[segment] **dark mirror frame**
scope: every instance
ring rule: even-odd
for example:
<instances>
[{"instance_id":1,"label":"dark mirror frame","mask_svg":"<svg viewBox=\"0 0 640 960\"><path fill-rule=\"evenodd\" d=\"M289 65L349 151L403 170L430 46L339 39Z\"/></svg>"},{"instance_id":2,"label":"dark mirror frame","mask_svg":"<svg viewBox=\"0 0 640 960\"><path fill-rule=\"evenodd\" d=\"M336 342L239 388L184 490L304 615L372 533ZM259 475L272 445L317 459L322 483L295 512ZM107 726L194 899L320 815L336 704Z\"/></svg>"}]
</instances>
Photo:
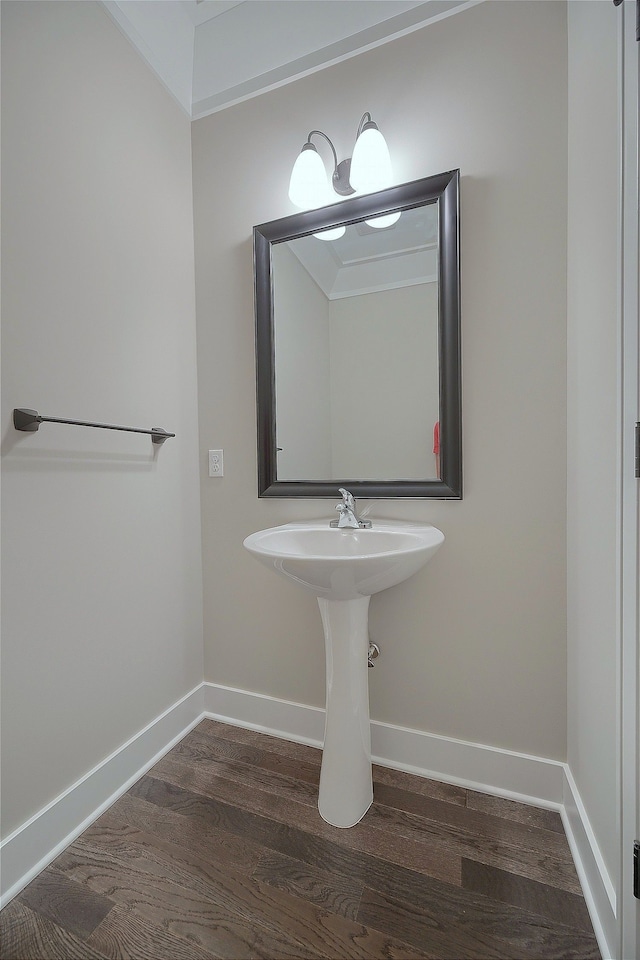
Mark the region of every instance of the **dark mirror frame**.
<instances>
[{"instance_id":1,"label":"dark mirror frame","mask_svg":"<svg viewBox=\"0 0 640 960\"><path fill-rule=\"evenodd\" d=\"M257 424L258 434L258 497L336 498L338 486L345 486L358 498L417 498L462 499L461 360L459 233L459 170L454 170L370 194L350 198L326 207L293 215L256 226L253 232L256 323ZM380 214L411 209L429 203L438 203L439 278L440 465L441 479L379 481L344 478L339 480L277 480L274 325L271 245L314 233L323 229L364 220Z\"/></svg>"}]
</instances>

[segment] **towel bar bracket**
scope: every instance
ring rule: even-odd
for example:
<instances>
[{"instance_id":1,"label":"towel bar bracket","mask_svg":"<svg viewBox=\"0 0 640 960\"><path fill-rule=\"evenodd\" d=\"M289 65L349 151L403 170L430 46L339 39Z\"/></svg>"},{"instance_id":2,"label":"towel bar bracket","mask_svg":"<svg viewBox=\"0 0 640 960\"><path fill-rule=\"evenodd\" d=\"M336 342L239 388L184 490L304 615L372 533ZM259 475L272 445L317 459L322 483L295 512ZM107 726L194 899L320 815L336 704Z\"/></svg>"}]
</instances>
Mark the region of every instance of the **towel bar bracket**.
<instances>
[{"instance_id":1,"label":"towel bar bracket","mask_svg":"<svg viewBox=\"0 0 640 960\"><path fill-rule=\"evenodd\" d=\"M21 408L16 408L13 412L13 421L15 429L21 431L34 432L38 430L41 421L36 410Z\"/></svg>"}]
</instances>

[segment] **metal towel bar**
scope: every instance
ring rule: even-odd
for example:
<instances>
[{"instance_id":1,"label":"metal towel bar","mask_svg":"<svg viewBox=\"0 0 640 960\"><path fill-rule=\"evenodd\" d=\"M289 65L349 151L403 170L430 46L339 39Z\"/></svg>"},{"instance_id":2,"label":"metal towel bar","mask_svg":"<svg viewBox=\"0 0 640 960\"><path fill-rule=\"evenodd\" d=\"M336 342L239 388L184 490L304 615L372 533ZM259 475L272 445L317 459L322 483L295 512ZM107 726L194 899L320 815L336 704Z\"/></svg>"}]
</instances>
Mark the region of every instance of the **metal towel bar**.
<instances>
[{"instance_id":1,"label":"metal towel bar","mask_svg":"<svg viewBox=\"0 0 640 960\"><path fill-rule=\"evenodd\" d=\"M48 422L74 425L151 435L153 444L162 444L167 438L175 437L175 433L168 432L156 426L149 430L123 426L75 420L41 416L34 410L23 408L15 408L13 412L13 421L15 429L26 432L34 432L38 430L41 422Z\"/></svg>"}]
</instances>

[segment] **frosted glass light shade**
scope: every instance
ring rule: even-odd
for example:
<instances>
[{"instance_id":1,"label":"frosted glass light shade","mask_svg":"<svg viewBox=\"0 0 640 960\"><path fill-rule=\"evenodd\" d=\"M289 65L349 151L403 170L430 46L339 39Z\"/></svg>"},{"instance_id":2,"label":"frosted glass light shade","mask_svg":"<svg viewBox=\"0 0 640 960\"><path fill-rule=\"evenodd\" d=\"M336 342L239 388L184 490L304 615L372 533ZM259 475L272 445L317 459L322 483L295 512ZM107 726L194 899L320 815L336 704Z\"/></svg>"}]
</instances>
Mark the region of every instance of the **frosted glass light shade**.
<instances>
[{"instance_id":1,"label":"frosted glass light shade","mask_svg":"<svg viewBox=\"0 0 640 960\"><path fill-rule=\"evenodd\" d=\"M330 202L330 189L324 164L316 149L309 143L303 149L297 158L291 174L289 189L289 199L297 206L305 210L318 208Z\"/></svg>"},{"instance_id":2,"label":"frosted glass light shade","mask_svg":"<svg viewBox=\"0 0 640 960\"><path fill-rule=\"evenodd\" d=\"M388 227L396 223L399 219L401 215L400 211L391 214L379 216L373 219L365 221L367 225L377 229Z\"/></svg>"},{"instance_id":3,"label":"frosted glass light shade","mask_svg":"<svg viewBox=\"0 0 640 960\"><path fill-rule=\"evenodd\" d=\"M327 241L339 239L341 237L345 234L346 230L344 226L334 228L330 228L313 234L313 236L319 239Z\"/></svg>"},{"instance_id":4,"label":"frosted glass light shade","mask_svg":"<svg viewBox=\"0 0 640 960\"><path fill-rule=\"evenodd\" d=\"M350 181L353 188L359 193L368 193L383 189L392 185L393 177L390 155L386 142L378 129L373 125L365 128L359 136L356 142L351 160Z\"/></svg>"}]
</instances>

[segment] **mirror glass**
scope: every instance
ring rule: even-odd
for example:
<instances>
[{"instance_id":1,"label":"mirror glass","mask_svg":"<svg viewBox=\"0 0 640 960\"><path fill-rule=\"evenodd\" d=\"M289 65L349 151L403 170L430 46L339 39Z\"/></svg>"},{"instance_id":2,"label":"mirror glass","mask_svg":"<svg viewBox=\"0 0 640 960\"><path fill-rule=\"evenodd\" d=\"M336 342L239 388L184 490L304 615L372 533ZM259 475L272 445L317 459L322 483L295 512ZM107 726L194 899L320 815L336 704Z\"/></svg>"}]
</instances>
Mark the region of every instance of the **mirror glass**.
<instances>
[{"instance_id":1,"label":"mirror glass","mask_svg":"<svg viewBox=\"0 0 640 960\"><path fill-rule=\"evenodd\" d=\"M259 492L261 496L335 496L338 486L347 486L357 496L461 497L458 223L458 170L274 222L254 228L256 286Z\"/></svg>"}]
</instances>

